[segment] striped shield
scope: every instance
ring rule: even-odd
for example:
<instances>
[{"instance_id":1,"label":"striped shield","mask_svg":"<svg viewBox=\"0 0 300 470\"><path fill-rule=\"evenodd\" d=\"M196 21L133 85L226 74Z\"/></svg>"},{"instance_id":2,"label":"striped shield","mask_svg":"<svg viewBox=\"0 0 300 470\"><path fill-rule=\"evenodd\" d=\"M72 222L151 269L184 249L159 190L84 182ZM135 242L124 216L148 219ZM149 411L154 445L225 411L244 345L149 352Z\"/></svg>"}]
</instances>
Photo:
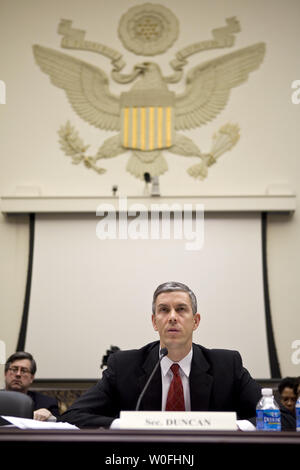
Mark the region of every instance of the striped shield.
<instances>
[{"instance_id":1,"label":"striped shield","mask_svg":"<svg viewBox=\"0 0 300 470\"><path fill-rule=\"evenodd\" d=\"M121 119L122 123L121 140L122 147L146 151L167 148L173 145L174 139L174 105L175 97L174 93L167 90L135 90L121 94Z\"/></svg>"}]
</instances>

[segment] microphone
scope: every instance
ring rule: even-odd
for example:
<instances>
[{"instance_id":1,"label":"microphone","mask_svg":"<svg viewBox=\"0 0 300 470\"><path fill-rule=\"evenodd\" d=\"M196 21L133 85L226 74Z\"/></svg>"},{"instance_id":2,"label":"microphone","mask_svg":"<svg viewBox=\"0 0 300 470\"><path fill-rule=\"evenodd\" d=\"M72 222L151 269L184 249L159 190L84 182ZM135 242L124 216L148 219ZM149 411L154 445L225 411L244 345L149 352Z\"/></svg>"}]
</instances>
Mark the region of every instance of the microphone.
<instances>
[{"instance_id":1,"label":"microphone","mask_svg":"<svg viewBox=\"0 0 300 470\"><path fill-rule=\"evenodd\" d=\"M156 371L159 366L161 361L168 353L168 349L165 347L160 350L160 355L159 359L154 368L145 385L138 399L135 411L138 411L141 403L141 401Z\"/></svg>"}]
</instances>

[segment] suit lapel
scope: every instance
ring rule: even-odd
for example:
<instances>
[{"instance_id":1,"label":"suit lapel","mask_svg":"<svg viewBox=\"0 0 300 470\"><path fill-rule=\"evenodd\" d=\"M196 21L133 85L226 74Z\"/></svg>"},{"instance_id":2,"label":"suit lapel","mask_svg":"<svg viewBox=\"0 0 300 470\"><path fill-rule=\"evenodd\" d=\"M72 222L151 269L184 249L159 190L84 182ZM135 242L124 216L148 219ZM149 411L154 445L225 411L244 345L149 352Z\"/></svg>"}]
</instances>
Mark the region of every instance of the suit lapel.
<instances>
[{"instance_id":1,"label":"suit lapel","mask_svg":"<svg viewBox=\"0 0 300 470\"><path fill-rule=\"evenodd\" d=\"M204 411L209 410L211 393L213 382L213 378L209 373L208 375L209 364L205 358L199 346L193 344L193 355L190 376L190 385L191 407L191 411Z\"/></svg>"},{"instance_id":2,"label":"suit lapel","mask_svg":"<svg viewBox=\"0 0 300 470\"><path fill-rule=\"evenodd\" d=\"M193 355L190 376L190 386L191 408L192 411L205 411L210 409L210 403L213 381L213 377L208 373L210 366L198 345L193 344ZM141 402L140 410L145 410L156 411L161 410L162 391L161 369L159 366ZM142 367L143 371L142 374L138 377L139 391L141 393L159 357L159 343L158 343L149 353Z\"/></svg>"},{"instance_id":3,"label":"suit lapel","mask_svg":"<svg viewBox=\"0 0 300 470\"><path fill-rule=\"evenodd\" d=\"M146 392L141 402L140 410L147 410L156 411L161 410L162 391L161 369L159 366L150 383ZM150 352L145 361L143 365L143 373L138 379L140 390L140 394L145 385L157 362L159 358L159 342Z\"/></svg>"}]
</instances>

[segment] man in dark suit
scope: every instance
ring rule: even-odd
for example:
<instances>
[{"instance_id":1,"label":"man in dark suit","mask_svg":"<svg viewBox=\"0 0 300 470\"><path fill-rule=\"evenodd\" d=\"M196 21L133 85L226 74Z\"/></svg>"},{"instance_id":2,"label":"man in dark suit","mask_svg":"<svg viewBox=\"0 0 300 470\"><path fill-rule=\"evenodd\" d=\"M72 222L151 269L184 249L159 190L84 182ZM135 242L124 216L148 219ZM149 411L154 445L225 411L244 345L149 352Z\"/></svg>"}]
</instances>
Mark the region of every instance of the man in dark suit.
<instances>
[{"instance_id":1,"label":"man in dark suit","mask_svg":"<svg viewBox=\"0 0 300 470\"><path fill-rule=\"evenodd\" d=\"M197 311L197 302L194 294L186 285L176 282L169 282L158 286L154 294L152 308L152 321L154 329L159 333L160 341L151 343L137 350L119 351L110 355L108 361L108 366L99 382L78 399L62 416L62 420L83 427L109 427L119 416L120 410L134 410L141 392L159 358L160 348L168 348L168 355L163 358L140 404L140 410L166 410L168 405L168 392L174 375L170 368L173 363L178 364L184 398L183 409L187 411L236 411L239 419L248 419L255 416L256 405L261 395L260 387L243 366L239 352L220 349L208 349L192 343L193 332L199 327L200 315Z\"/></svg>"},{"instance_id":2,"label":"man in dark suit","mask_svg":"<svg viewBox=\"0 0 300 470\"><path fill-rule=\"evenodd\" d=\"M58 404L56 399L34 391L30 391L29 388L34 379L37 367L36 366L36 362L31 354L27 352L20 351L13 354L7 359L5 366L5 389L9 391L15 391L25 393L33 400L34 406L34 419L42 421L52 420L55 421L59 416Z\"/></svg>"}]
</instances>

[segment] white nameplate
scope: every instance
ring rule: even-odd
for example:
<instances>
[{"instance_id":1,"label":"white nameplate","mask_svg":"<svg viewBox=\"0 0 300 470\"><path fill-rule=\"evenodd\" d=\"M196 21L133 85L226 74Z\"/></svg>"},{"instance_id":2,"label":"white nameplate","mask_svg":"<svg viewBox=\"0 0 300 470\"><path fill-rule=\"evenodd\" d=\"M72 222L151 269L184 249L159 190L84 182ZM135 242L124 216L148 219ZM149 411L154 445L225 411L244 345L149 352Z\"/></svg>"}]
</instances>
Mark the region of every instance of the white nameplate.
<instances>
[{"instance_id":1,"label":"white nameplate","mask_svg":"<svg viewBox=\"0 0 300 470\"><path fill-rule=\"evenodd\" d=\"M181 411L175 412L169 411L165 412L161 411L121 411L120 416L120 429L155 429L178 430L236 430L238 429L236 421L237 419L235 412L189 412Z\"/></svg>"}]
</instances>

